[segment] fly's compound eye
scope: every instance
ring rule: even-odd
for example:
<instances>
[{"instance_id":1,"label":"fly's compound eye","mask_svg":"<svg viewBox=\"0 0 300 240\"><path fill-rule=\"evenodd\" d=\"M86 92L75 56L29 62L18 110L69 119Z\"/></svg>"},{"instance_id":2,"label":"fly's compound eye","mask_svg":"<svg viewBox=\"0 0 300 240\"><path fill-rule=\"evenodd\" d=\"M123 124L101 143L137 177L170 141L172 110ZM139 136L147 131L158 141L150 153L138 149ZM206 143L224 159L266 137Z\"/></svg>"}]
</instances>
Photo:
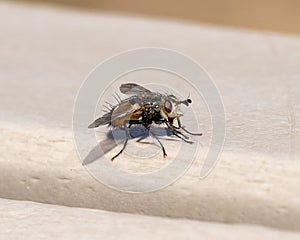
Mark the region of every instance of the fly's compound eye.
<instances>
[{"instance_id":1,"label":"fly's compound eye","mask_svg":"<svg viewBox=\"0 0 300 240\"><path fill-rule=\"evenodd\" d=\"M166 101L164 104L164 107L167 113L171 113L172 109L172 105L170 101Z\"/></svg>"}]
</instances>

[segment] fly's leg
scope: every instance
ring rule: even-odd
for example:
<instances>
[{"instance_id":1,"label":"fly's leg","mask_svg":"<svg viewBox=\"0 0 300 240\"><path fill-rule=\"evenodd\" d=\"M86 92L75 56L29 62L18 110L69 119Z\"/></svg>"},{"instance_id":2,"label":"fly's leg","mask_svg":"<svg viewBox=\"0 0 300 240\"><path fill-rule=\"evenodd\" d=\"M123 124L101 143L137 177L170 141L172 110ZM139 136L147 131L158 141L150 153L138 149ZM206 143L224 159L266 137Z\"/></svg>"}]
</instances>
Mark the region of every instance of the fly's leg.
<instances>
[{"instance_id":1,"label":"fly's leg","mask_svg":"<svg viewBox=\"0 0 300 240\"><path fill-rule=\"evenodd\" d=\"M115 161L113 160L118 157L124 150L126 147L128 141L130 137L129 132L129 128L127 127L127 123L129 122L125 121L123 125L125 130L126 138L126 139L122 148L119 152L119 153L115 155L115 156L111 158L111 161Z\"/></svg>"},{"instance_id":2,"label":"fly's leg","mask_svg":"<svg viewBox=\"0 0 300 240\"><path fill-rule=\"evenodd\" d=\"M182 127L181 128L181 129L191 135L198 136L202 136L202 133L193 133L187 130L186 128Z\"/></svg>"},{"instance_id":3,"label":"fly's leg","mask_svg":"<svg viewBox=\"0 0 300 240\"><path fill-rule=\"evenodd\" d=\"M111 161L114 161L115 157L116 158L122 153L126 146L129 138L126 138L126 139L122 148L119 152L119 153L115 155L115 156L111 158Z\"/></svg>"},{"instance_id":4,"label":"fly's leg","mask_svg":"<svg viewBox=\"0 0 300 240\"><path fill-rule=\"evenodd\" d=\"M181 132L177 130L175 130L177 129L173 127L172 129L172 127L170 128L173 134L175 135L175 133L182 136L183 137L185 138L183 139L188 139L190 138Z\"/></svg>"},{"instance_id":5,"label":"fly's leg","mask_svg":"<svg viewBox=\"0 0 300 240\"><path fill-rule=\"evenodd\" d=\"M182 139L185 138L183 139L188 139L190 138L181 132L177 130L181 128L179 127L178 127L171 125L166 121L165 122L168 128L173 134L177 136L177 135L181 135L183 137L178 137Z\"/></svg>"},{"instance_id":6,"label":"fly's leg","mask_svg":"<svg viewBox=\"0 0 300 240\"><path fill-rule=\"evenodd\" d=\"M148 144L148 142L140 142L143 140L147 138L149 136L141 136L140 138L136 140L136 142L144 144Z\"/></svg>"},{"instance_id":7,"label":"fly's leg","mask_svg":"<svg viewBox=\"0 0 300 240\"><path fill-rule=\"evenodd\" d=\"M188 137L176 129L181 129L178 127L176 127L172 125L172 127L167 121L166 124L167 126L173 134L174 135L186 142L191 144L194 142L186 140L187 138L188 140Z\"/></svg>"},{"instance_id":8,"label":"fly's leg","mask_svg":"<svg viewBox=\"0 0 300 240\"><path fill-rule=\"evenodd\" d=\"M178 132L181 133L178 131L174 132L176 131L173 131L173 134L187 143L191 144L194 142L190 141L189 141L184 138L178 134L176 133Z\"/></svg>"},{"instance_id":9,"label":"fly's leg","mask_svg":"<svg viewBox=\"0 0 300 240\"><path fill-rule=\"evenodd\" d=\"M151 133L153 137L157 140L160 145L163 152L163 156L166 157L167 155L165 149L163 145L159 139L154 133L154 132L151 131L150 126L146 125L143 121L139 120L130 120L129 123L130 127L132 123L133 124L142 124L148 131L149 132ZM141 141L143 138L139 139L136 141Z\"/></svg>"},{"instance_id":10,"label":"fly's leg","mask_svg":"<svg viewBox=\"0 0 300 240\"><path fill-rule=\"evenodd\" d=\"M179 126L174 128L179 129L181 129L187 133L191 135L200 136L202 136L202 133L193 133L189 131L184 127L181 125L181 122L179 118L177 118L178 125Z\"/></svg>"},{"instance_id":11,"label":"fly's leg","mask_svg":"<svg viewBox=\"0 0 300 240\"><path fill-rule=\"evenodd\" d=\"M166 157L167 155L165 149L163 145L159 139L154 133L155 132L152 132L150 128L145 126L151 134L158 142L160 145L163 152L163 156Z\"/></svg>"}]
</instances>

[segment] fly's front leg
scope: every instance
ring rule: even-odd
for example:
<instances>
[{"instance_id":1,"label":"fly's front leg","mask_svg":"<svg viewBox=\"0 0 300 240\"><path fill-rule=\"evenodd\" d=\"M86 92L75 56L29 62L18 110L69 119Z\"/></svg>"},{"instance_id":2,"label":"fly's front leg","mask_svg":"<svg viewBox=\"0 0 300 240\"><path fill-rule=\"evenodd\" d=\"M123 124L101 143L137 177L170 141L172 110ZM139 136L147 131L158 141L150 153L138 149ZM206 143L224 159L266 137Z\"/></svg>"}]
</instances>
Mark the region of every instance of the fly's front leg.
<instances>
[{"instance_id":1,"label":"fly's front leg","mask_svg":"<svg viewBox=\"0 0 300 240\"><path fill-rule=\"evenodd\" d=\"M113 158L112 156L111 161L115 161L113 160L118 157L124 150L126 147L128 141L130 137L129 132L129 128L127 127L128 121L124 121L123 126L125 131L126 139L121 150L120 150L118 154L116 154Z\"/></svg>"},{"instance_id":2,"label":"fly's front leg","mask_svg":"<svg viewBox=\"0 0 300 240\"><path fill-rule=\"evenodd\" d=\"M191 135L200 136L202 136L202 133L193 133L189 131L183 126L182 127L181 122L179 118L180 117L177 117L178 127L174 127L177 129L181 129L187 133Z\"/></svg>"},{"instance_id":3,"label":"fly's front leg","mask_svg":"<svg viewBox=\"0 0 300 240\"><path fill-rule=\"evenodd\" d=\"M175 133L180 135L186 139L189 139L189 137L181 132L177 130L175 129L177 128L173 128L172 131L174 135Z\"/></svg>"},{"instance_id":4,"label":"fly's front leg","mask_svg":"<svg viewBox=\"0 0 300 240\"><path fill-rule=\"evenodd\" d=\"M181 135L183 137L178 137L180 138L188 139L190 138L181 132L176 129L180 129L180 128L173 125L170 125L168 121L165 121L166 124L168 128L173 134L177 136L177 135Z\"/></svg>"},{"instance_id":5,"label":"fly's front leg","mask_svg":"<svg viewBox=\"0 0 300 240\"><path fill-rule=\"evenodd\" d=\"M178 134L177 133L177 132L181 133L178 131L175 132L174 130L173 134L187 143L192 144L194 143L191 141L189 141L184 138Z\"/></svg>"}]
</instances>

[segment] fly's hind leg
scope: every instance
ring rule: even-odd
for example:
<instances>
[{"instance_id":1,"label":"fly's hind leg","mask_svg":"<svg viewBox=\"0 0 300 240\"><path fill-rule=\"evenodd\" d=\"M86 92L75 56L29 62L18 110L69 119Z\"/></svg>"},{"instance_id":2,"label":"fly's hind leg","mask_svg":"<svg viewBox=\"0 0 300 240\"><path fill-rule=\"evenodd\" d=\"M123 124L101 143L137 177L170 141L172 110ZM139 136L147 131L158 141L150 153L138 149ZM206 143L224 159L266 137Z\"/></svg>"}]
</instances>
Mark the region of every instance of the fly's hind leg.
<instances>
[{"instance_id":1,"label":"fly's hind leg","mask_svg":"<svg viewBox=\"0 0 300 240\"><path fill-rule=\"evenodd\" d=\"M127 123L129 122L125 121L123 125L125 130L126 139L121 150L120 150L118 154L116 154L113 158L112 156L111 161L114 161L115 157L116 158L123 152L126 147L128 141L130 137L129 132L129 128L127 127Z\"/></svg>"},{"instance_id":2,"label":"fly's hind leg","mask_svg":"<svg viewBox=\"0 0 300 240\"><path fill-rule=\"evenodd\" d=\"M115 156L111 158L111 161L115 161L113 160L118 157L123 151L126 147L127 143L129 139L130 138L126 138L126 139L122 148L119 152L119 153L115 155Z\"/></svg>"}]
</instances>

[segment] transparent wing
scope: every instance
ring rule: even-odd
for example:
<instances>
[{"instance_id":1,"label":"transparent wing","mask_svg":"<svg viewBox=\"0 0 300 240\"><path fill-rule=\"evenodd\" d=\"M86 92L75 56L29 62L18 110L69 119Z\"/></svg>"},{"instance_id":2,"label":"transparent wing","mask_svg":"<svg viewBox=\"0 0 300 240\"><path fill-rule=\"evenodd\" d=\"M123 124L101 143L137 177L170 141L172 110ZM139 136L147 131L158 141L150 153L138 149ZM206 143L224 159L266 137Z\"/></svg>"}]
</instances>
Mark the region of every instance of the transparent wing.
<instances>
[{"instance_id":1,"label":"transparent wing","mask_svg":"<svg viewBox=\"0 0 300 240\"><path fill-rule=\"evenodd\" d=\"M124 121L125 120L130 120L132 116L136 114L138 109L140 108L140 105L137 103L132 104L128 101L123 101L123 102L119 104L116 108L113 109L111 116L111 121L112 123L120 120L120 122ZM121 123L120 125L122 125Z\"/></svg>"},{"instance_id":2,"label":"transparent wing","mask_svg":"<svg viewBox=\"0 0 300 240\"><path fill-rule=\"evenodd\" d=\"M103 125L110 124L111 120L112 111L111 113L111 111L104 114L104 115L97 119L88 126L88 128L96 128L100 126L101 125Z\"/></svg>"},{"instance_id":3,"label":"transparent wing","mask_svg":"<svg viewBox=\"0 0 300 240\"><path fill-rule=\"evenodd\" d=\"M139 95L152 93L151 91L135 83L125 83L127 84L122 84L120 87L120 92L127 95Z\"/></svg>"},{"instance_id":4,"label":"transparent wing","mask_svg":"<svg viewBox=\"0 0 300 240\"><path fill-rule=\"evenodd\" d=\"M142 109L140 109L141 104L140 103L137 96L133 96L129 98L124 100L117 105L113 107L110 111L106 113L102 116L94 121L94 122L87 127L91 128L95 128L100 126L101 125L105 125L107 124L113 126L122 126L124 122L124 121L131 120L137 120L140 116L142 113Z\"/></svg>"}]
</instances>

